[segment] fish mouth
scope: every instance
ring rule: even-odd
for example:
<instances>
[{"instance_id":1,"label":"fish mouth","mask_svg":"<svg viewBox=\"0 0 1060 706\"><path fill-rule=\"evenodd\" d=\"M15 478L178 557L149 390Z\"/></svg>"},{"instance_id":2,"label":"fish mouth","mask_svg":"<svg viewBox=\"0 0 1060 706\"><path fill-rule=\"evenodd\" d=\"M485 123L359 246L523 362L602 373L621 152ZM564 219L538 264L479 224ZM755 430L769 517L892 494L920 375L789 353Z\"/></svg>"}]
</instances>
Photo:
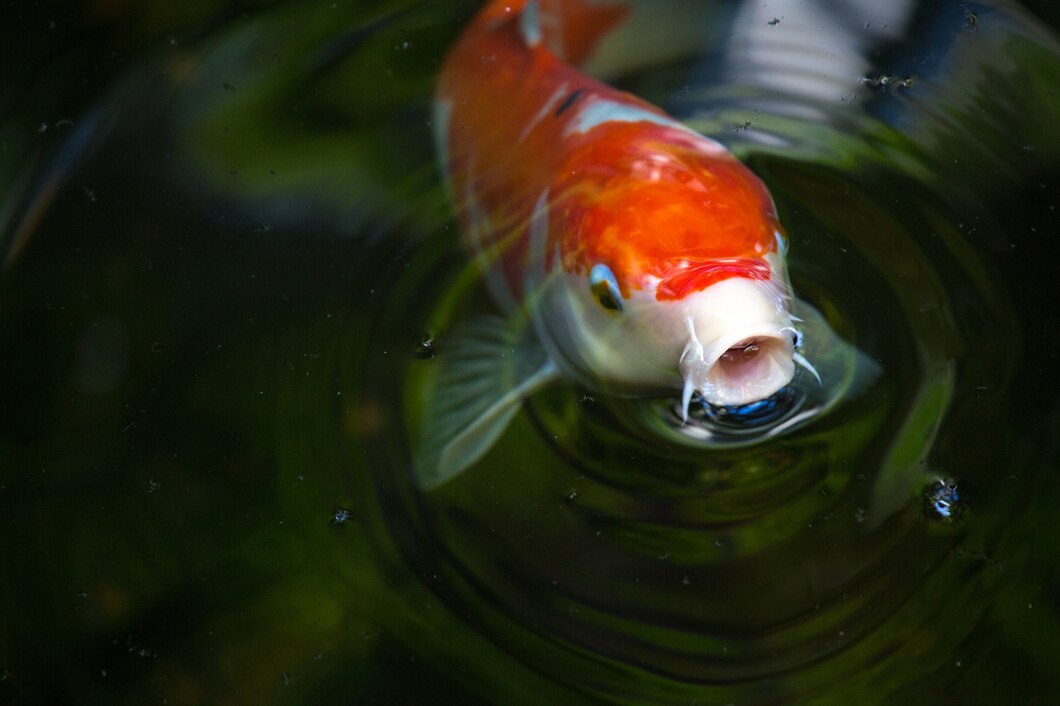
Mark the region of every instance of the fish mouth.
<instances>
[{"instance_id":1,"label":"fish mouth","mask_svg":"<svg viewBox=\"0 0 1060 706\"><path fill-rule=\"evenodd\" d=\"M795 350L798 335L795 331L785 295L773 282L762 282L741 278L731 278L714 284L686 300L684 320L688 339L677 365L684 382L682 400L685 421L692 395L698 392L705 402L716 407L745 405L768 398L792 380L799 357Z\"/></svg>"},{"instance_id":2,"label":"fish mouth","mask_svg":"<svg viewBox=\"0 0 1060 706\"><path fill-rule=\"evenodd\" d=\"M711 341L705 347L698 339L690 322L691 339L678 363L684 382L683 415L686 420L692 394L697 391L707 403L717 406L733 406L744 405L767 398L792 380L795 369L795 336L790 326L772 330L738 331Z\"/></svg>"},{"instance_id":3,"label":"fish mouth","mask_svg":"<svg viewBox=\"0 0 1060 706\"><path fill-rule=\"evenodd\" d=\"M740 405L764 399L791 381L794 374L793 341L791 335L756 335L736 342L726 348L717 359L707 378L707 384L703 386L713 388L715 400L701 388L701 393L711 404Z\"/></svg>"}]
</instances>

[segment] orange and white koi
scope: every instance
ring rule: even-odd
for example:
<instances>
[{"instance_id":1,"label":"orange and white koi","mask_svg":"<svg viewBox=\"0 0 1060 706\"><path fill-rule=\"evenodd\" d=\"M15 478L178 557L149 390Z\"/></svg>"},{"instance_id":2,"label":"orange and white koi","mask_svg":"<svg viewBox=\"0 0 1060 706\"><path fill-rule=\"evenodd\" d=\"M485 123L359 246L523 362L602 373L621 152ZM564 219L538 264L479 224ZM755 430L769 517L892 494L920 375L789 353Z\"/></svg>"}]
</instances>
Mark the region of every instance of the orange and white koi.
<instances>
[{"instance_id":1,"label":"orange and white koi","mask_svg":"<svg viewBox=\"0 0 1060 706\"><path fill-rule=\"evenodd\" d=\"M541 371L515 386L499 386L506 406L556 375L572 378L591 388L632 395L679 391L684 419L695 392L711 405L746 405L769 397L792 381L797 362L814 369L797 351L799 342L785 262L785 235L765 185L718 142L696 133L651 104L590 77L572 66L590 56L597 41L626 18L628 5L614 0L498 0L487 3L465 30L444 62L436 94L434 120L440 157L466 245L481 262L491 294L511 316L524 316L546 355ZM466 449L440 462L465 465L484 450L507 421L495 406L486 416L490 423L468 422L481 437L458 444Z\"/></svg>"}]
</instances>

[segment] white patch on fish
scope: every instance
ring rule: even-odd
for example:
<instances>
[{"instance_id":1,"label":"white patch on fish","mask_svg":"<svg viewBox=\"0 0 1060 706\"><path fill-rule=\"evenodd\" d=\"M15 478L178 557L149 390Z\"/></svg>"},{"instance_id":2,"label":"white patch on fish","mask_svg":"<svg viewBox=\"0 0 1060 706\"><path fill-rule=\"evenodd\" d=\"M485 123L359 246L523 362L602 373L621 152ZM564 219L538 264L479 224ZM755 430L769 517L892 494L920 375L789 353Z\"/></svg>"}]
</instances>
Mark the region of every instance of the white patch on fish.
<instances>
[{"instance_id":1,"label":"white patch on fish","mask_svg":"<svg viewBox=\"0 0 1060 706\"><path fill-rule=\"evenodd\" d=\"M633 106L603 98L593 97L584 101L576 114L568 124L563 135L584 134L601 125L613 122L648 122L686 131L691 132L686 126L666 116L637 106Z\"/></svg>"},{"instance_id":2,"label":"white patch on fish","mask_svg":"<svg viewBox=\"0 0 1060 706\"><path fill-rule=\"evenodd\" d=\"M604 98L590 97L584 101L576 114L571 120L564 131L564 138L576 134L584 134L599 126L613 122L633 123L638 122L647 122L667 127L687 133L697 138L697 146L706 154L727 156L729 154L725 147L713 140L704 136L672 118L635 105L630 105Z\"/></svg>"}]
</instances>

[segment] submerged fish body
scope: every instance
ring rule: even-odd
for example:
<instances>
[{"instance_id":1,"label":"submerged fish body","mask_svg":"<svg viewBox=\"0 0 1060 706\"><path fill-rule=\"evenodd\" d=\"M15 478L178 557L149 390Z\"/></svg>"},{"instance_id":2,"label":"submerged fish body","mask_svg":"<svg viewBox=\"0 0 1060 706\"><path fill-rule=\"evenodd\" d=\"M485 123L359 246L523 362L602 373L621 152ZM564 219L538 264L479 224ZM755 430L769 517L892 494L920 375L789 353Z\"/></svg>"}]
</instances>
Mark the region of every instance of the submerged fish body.
<instances>
[{"instance_id":1,"label":"submerged fish body","mask_svg":"<svg viewBox=\"0 0 1060 706\"><path fill-rule=\"evenodd\" d=\"M785 238L771 196L761 181L718 143L687 128L651 104L582 73L571 64L587 58L602 35L623 21L629 8L620 1L489 2L472 21L445 60L436 93L434 122L440 159L466 246L480 262L490 291L507 315L508 334L487 334L479 326L458 349L468 365L455 379L478 378L482 388L443 381L436 401L458 418L429 432L425 486L441 481L475 461L501 432L522 397L557 377L572 378L591 388L622 394L680 394L685 419L694 392L713 405L744 405L767 398L792 381L797 361L813 369L796 351L800 339L791 312L792 297L784 260ZM517 352L506 373L491 374L504 345Z\"/></svg>"}]
</instances>

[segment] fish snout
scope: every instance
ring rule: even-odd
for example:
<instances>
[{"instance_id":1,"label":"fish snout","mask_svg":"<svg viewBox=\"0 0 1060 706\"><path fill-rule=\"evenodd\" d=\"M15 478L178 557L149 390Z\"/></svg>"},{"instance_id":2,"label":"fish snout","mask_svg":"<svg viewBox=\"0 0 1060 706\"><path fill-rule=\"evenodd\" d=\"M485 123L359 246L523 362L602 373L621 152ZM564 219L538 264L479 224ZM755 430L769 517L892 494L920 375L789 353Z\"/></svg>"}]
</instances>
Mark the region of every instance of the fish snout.
<instances>
[{"instance_id":1,"label":"fish snout","mask_svg":"<svg viewBox=\"0 0 1060 706\"><path fill-rule=\"evenodd\" d=\"M794 376L796 357L796 337L791 318L784 301L778 297L772 288L745 279L735 278L708 287L688 303L686 323L687 343L677 365L684 382L683 407L686 416L692 394L697 391L707 403L716 406L736 406L749 404L769 397L789 383Z\"/></svg>"}]
</instances>

